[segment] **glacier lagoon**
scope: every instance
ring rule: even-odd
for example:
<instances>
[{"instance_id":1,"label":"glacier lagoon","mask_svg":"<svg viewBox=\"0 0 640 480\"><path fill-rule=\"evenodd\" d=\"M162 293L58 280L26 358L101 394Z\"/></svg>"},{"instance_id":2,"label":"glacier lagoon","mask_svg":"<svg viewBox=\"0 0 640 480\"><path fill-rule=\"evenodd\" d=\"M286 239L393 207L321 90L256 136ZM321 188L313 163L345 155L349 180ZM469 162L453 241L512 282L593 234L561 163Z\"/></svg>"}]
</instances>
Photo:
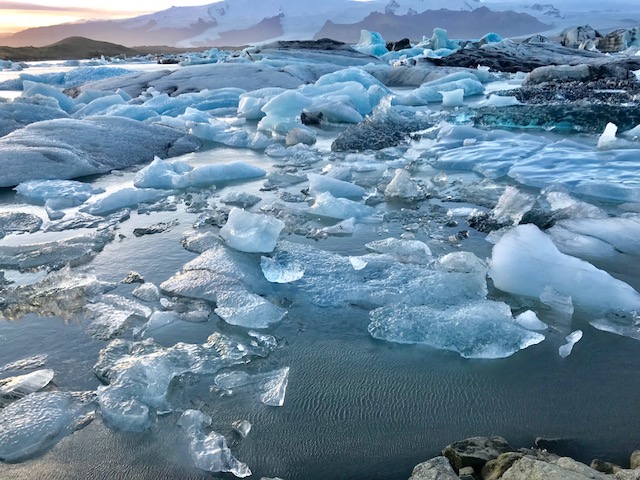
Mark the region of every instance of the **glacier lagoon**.
<instances>
[{"instance_id":1,"label":"glacier lagoon","mask_svg":"<svg viewBox=\"0 0 640 480\"><path fill-rule=\"evenodd\" d=\"M473 435L499 434L526 448L538 436L571 440L573 456L587 462L596 457L621 462L633 448L637 429L628 412L636 393L640 277L638 271L639 204L637 142L622 135L598 148L600 134L543 129L509 130L470 127L467 116L491 92L518 87L523 76L451 71L445 91L471 89L458 109L440 106L437 88L384 85L385 71L340 69L357 61L334 54L303 63L276 51L257 61L269 85L210 88L211 64L174 70L184 94L172 96L173 82L155 66L145 73L102 79L70 100L64 117L16 128L0 151L19 153L32 167L15 175L1 191L0 263L2 270L0 380L47 368L55 371L52 385L21 398L9 393L0 417L0 457L10 478L70 478L100 474L133 478L211 478L197 468L207 464L236 473L293 478L407 478L413 466L437 454L442 445ZM63 107L49 87L29 85L22 103ZM74 166L89 156L88 169L68 174L42 157L47 148L61 148L60 162ZM301 124L302 111L324 113L319 126ZM253 426L245 439L232 426L243 419ZM372 149L392 130L400 137L384 148ZM277 69L287 62L295 72L284 80ZM196 410L204 415L183 421L184 413ZM256 68L238 60L236 70Z\"/></svg>"}]
</instances>

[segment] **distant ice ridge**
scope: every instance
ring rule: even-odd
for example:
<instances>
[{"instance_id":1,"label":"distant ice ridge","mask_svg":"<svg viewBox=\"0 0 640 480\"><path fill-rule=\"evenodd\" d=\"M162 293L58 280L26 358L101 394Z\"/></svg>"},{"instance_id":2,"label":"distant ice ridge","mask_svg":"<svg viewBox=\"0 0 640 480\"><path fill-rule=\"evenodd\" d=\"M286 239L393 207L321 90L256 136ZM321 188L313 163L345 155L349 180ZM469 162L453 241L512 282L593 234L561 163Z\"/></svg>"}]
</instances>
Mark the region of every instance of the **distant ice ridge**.
<instances>
[{"instance_id":1,"label":"distant ice ridge","mask_svg":"<svg viewBox=\"0 0 640 480\"><path fill-rule=\"evenodd\" d=\"M467 71L449 74L439 79L424 83L418 88L412 92L404 95L398 95L394 100L394 104L412 106L420 106L443 101L443 92L450 92L458 90L463 90L463 97L478 95L484 93L485 89L483 85L480 81L477 74Z\"/></svg>"},{"instance_id":2,"label":"distant ice ridge","mask_svg":"<svg viewBox=\"0 0 640 480\"><path fill-rule=\"evenodd\" d=\"M228 447L225 437L212 430L208 435L203 431L212 425L212 418L197 410L185 410L177 424L185 430L190 442L189 447L191 456L196 467L204 471L217 472L229 472L237 477L242 478L252 475L251 470L246 465L235 458Z\"/></svg>"},{"instance_id":3,"label":"distant ice ridge","mask_svg":"<svg viewBox=\"0 0 640 480\"><path fill-rule=\"evenodd\" d=\"M162 347L150 339L139 342L133 342L122 340L114 340L101 351L98 361L94 368L96 375L107 384L98 388L97 394L103 417L107 424L113 428L126 431L143 431L151 426L155 417L155 410L168 408L166 397L169 385L174 377L187 373L196 374L214 374L223 368L247 362L254 356L266 356L272 349L275 342L259 340L244 344L215 332L203 345L180 343L168 348Z\"/></svg>"},{"instance_id":4,"label":"distant ice ridge","mask_svg":"<svg viewBox=\"0 0 640 480\"><path fill-rule=\"evenodd\" d=\"M89 82L115 77L135 72L135 70L104 65L106 66L85 66L62 72L39 74L33 74L26 72L20 73L18 80L8 80L0 83L0 90L23 90L23 86L28 88L33 83L40 83L63 88L67 88L76 87Z\"/></svg>"}]
</instances>

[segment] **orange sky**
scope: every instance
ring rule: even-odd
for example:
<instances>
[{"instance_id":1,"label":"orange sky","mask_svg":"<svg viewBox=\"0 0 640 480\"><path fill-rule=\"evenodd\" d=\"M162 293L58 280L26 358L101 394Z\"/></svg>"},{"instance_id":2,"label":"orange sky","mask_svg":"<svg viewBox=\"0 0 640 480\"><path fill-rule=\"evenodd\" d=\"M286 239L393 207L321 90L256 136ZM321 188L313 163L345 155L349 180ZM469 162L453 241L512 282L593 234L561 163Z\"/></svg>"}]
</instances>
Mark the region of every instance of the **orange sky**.
<instances>
[{"instance_id":1,"label":"orange sky","mask_svg":"<svg viewBox=\"0 0 640 480\"><path fill-rule=\"evenodd\" d=\"M59 1L36 0L32 2L24 1L0 1L0 33L14 32L32 27L43 26L89 19L125 18L161 10L174 6L180 6L201 5L215 2L220 0L138 0L134 2L130 0L111 0L107 3L93 3L94 7L87 7L87 2L75 0Z\"/></svg>"}]
</instances>

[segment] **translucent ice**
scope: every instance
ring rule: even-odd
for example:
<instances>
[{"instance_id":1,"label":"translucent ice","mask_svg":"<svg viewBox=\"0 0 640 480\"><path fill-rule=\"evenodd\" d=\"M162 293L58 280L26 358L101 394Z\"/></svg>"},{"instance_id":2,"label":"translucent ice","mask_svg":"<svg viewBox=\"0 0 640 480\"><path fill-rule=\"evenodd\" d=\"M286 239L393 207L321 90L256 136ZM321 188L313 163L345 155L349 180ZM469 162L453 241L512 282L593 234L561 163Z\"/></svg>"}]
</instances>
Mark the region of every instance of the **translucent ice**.
<instances>
[{"instance_id":1,"label":"translucent ice","mask_svg":"<svg viewBox=\"0 0 640 480\"><path fill-rule=\"evenodd\" d=\"M203 433L205 429L211 426L212 421L210 417L197 410L186 410L182 415L178 421L178 426L184 428L189 439L189 445L190 453L196 467L204 471L217 472L228 472L240 478L248 477L252 474L251 470L243 463L238 461L232 454L223 436L213 431L208 434Z\"/></svg>"},{"instance_id":2,"label":"translucent ice","mask_svg":"<svg viewBox=\"0 0 640 480\"><path fill-rule=\"evenodd\" d=\"M458 107L464 105L464 89L456 89L449 91L443 91L439 92L442 96L442 105L445 107Z\"/></svg>"},{"instance_id":3,"label":"translucent ice","mask_svg":"<svg viewBox=\"0 0 640 480\"><path fill-rule=\"evenodd\" d=\"M140 203L147 202L153 202L165 197L171 193L165 190L146 188L129 188L119 190L96 199L82 208L81 211L94 215L106 215L117 211L127 207L135 206Z\"/></svg>"},{"instance_id":4,"label":"translucent ice","mask_svg":"<svg viewBox=\"0 0 640 480\"><path fill-rule=\"evenodd\" d=\"M582 235L605 242L620 252L636 255L640 255L640 221L638 216L624 218L616 218L616 217L563 220L557 223L560 227L573 233Z\"/></svg>"},{"instance_id":5,"label":"translucent ice","mask_svg":"<svg viewBox=\"0 0 640 480\"><path fill-rule=\"evenodd\" d=\"M484 93L484 87L475 74L464 72L451 74L434 81L426 82L409 94L403 95L399 95L393 102L400 105L419 106L443 101L443 92L449 92L461 89L463 90L463 97L481 94Z\"/></svg>"},{"instance_id":6,"label":"translucent ice","mask_svg":"<svg viewBox=\"0 0 640 480\"><path fill-rule=\"evenodd\" d=\"M22 212L2 212L0 215L0 237L13 232L28 233L33 233L39 230L43 222L39 216Z\"/></svg>"},{"instance_id":7,"label":"translucent ice","mask_svg":"<svg viewBox=\"0 0 640 480\"><path fill-rule=\"evenodd\" d=\"M242 438L246 438L249 433L250 432L252 427L251 423L245 420L241 421L239 421L233 422L232 427L235 432L239 434Z\"/></svg>"},{"instance_id":8,"label":"translucent ice","mask_svg":"<svg viewBox=\"0 0 640 480\"><path fill-rule=\"evenodd\" d=\"M14 189L21 195L34 201L43 202L48 202L48 205L53 208L64 208L82 204L92 196L105 191L100 188L96 188L87 183L68 180L34 180L21 183ZM54 200L55 204L49 203Z\"/></svg>"},{"instance_id":9,"label":"translucent ice","mask_svg":"<svg viewBox=\"0 0 640 480\"><path fill-rule=\"evenodd\" d=\"M432 254L428 245L421 241L417 240L409 240L393 238L386 238L388 239L379 240L367 243L366 246L369 250L379 253L392 255L402 262L409 263L428 264L432 259Z\"/></svg>"},{"instance_id":10,"label":"translucent ice","mask_svg":"<svg viewBox=\"0 0 640 480\"><path fill-rule=\"evenodd\" d=\"M280 258L277 254L275 258L265 257L263 256L260 263L262 271L268 281L274 283L289 283L300 279L304 274L304 265L294 261L289 262L286 258Z\"/></svg>"},{"instance_id":11,"label":"translucent ice","mask_svg":"<svg viewBox=\"0 0 640 480\"><path fill-rule=\"evenodd\" d=\"M160 291L158 287L154 283L146 282L141 285L137 287L133 290L132 295L146 302L154 302L160 300Z\"/></svg>"},{"instance_id":12,"label":"translucent ice","mask_svg":"<svg viewBox=\"0 0 640 480\"><path fill-rule=\"evenodd\" d=\"M559 292L549 285L546 285L540 294L539 298L542 303L548 306L558 314L570 318L573 316L574 308L572 297L568 295Z\"/></svg>"},{"instance_id":13,"label":"translucent ice","mask_svg":"<svg viewBox=\"0 0 640 480\"><path fill-rule=\"evenodd\" d=\"M243 288L239 288L217 293L217 308L213 311L227 323L247 328L258 329L267 328L273 324L279 322L287 313L287 311L277 306L260 296L250 292Z\"/></svg>"},{"instance_id":14,"label":"translucent ice","mask_svg":"<svg viewBox=\"0 0 640 480\"><path fill-rule=\"evenodd\" d=\"M582 260L561 253L548 236L532 224L518 226L505 233L494 247L489 274L493 280L496 287L507 292L538 298L547 285L562 294L571 296L576 305L597 309L628 310L640 310L640 294L625 283L612 277L607 273Z\"/></svg>"},{"instance_id":15,"label":"translucent ice","mask_svg":"<svg viewBox=\"0 0 640 480\"><path fill-rule=\"evenodd\" d=\"M548 325L538 319L537 315L532 310L528 310L518 315L515 319L516 322L526 329L535 331L546 330L548 327Z\"/></svg>"},{"instance_id":16,"label":"translucent ice","mask_svg":"<svg viewBox=\"0 0 640 480\"><path fill-rule=\"evenodd\" d=\"M296 91L288 90L276 96L264 105L261 110L267 115L258 122L258 130L269 131L275 134L286 134L291 130L302 125L300 118L302 111L312 104L312 100Z\"/></svg>"},{"instance_id":17,"label":"translucent ice","mask_svg":"<svg viewBox=\"0 0 640 480\"><path fill-rule=\"evenodd\" d=\"M54 377L54 371L50 369L43 369L19 376L6 378L0 380L0 404L5 404L40 390L47 386Z\"/></svg>"},{"instance_id":18,"label":"translucent ice","mask_svg":"<svg viewBox=\"0 0 640 480\"><path fill-rule=\"evenodd\" d=\"M231 247L244 252L254 252L269 253L274 249L281 231L285 225L282 221L266 215L256 214L233 208L229 214L228 220L226 224L220 231L220 235L227 243Z\"/></svg>"},{"instance_id":19,"label":"translucent ice","mask_svg":"<svg viewBox=\"0 0 640 480\"><path fill-rule=\"evenodd\" d=\"M329 192L333 197L340 198L362 198L365 193L365 189L359 186L349 182L340 180L326 175L321 175L313 173L307 174L310 185L309 190L312 195L316 195L320 193Z\"/></svg>"},{"instance_id":20,"label":"translucent ice","mask_svg":"<svg viewBox=\"0 0 640 480\"><path fill-rule=\"evenodd\" d=\"M514 322L509 306L503 303L484 300L446 307L424 306L387 306L373 310L370 315L371 322L368 328L369 332L374 338L399 343L430 345L435 348L457 352L464 358L504 358L512 355L518 351L541 342L545 337L541 334L529 331Z\"/></svg>"},{"instance_id":21,"label":"translucent ice","mask_svg":"<svg viewBox=\"0 0 640 480\"><path fill-rule=\"evenodd\" d=\"M231 391L243 387L252 386L256 389L262 403L269 406L279 407L284 405L285 398L289 375L289 367L285 367L274 371L251 375L244 372L233 372L218 375L215 380L216 387Z\"/></svg>"},{"instance_id":22,"label":"translucent ice","mask_svg":"<svg viewBox=\"0 0 640 480\"><path fill-rule=\"evenodd\" d=\"M582 330L576 330L570 334L566 337L567 343L559 347L559 355L564 358L570 355L572 351L574 345L582 338L583 334Z\"/></svg>"},{"instance_id":23,"label":"translucent ice","mask_svg":"<svg viewBox=\"0 0 640 480\"><path fill-rule=\"evenodd\" d=\"M94 410L93 395L89 394L78 394L67 392L41 392L30 394L0 410L0 460L12 462L23 460L51 447L63 437L84 426L93 419Z\"/></svg>"},{"instance_id":24,"label":"translucent ice","mask_svg":"<svg viewBox=\"0 0 640 480\"><path fill-rule=\"evenodd\" d=\"M492 213L492 217L500 224L517 225L525 214L530 211L536 202L536 197L522 192L515 187L507 186L505 189Z\"/></svg>"},{"instance_id":25,"label":"translucent ice","mask_svg":"<svg viewBox=\"0 0 640 480\"><path fill-rule=\"evenodd\" d=\"M95 339L106 340L113 338L125 329L129 321L135 318L142 319L146 319L150 317L152 313L151 309L137 302L115 295L104 295L99 302L87 304L84 309L85 318L89 321L88 330Z\"/></svg>"},{"instance_id":26,"label":"translucent ice","mask_svg":"<svg viewBox=\"0 0 640 480\"><path fill-rule=\"evenodd\" d=\"M605 149L614 148L616 141L616 135L618 128L615 124L609 122L606 126L604 131L599 138L597 145L598 149Z\"/></svg>"},{"instance_id":27,"label":"translucent ice","mask_svg":"<svg viewBox=\"0 0 640 480\"><path fill-rule=\"evenodd\" d=\"M316 198L314 204L306 210L309 214L339 219L356 218L356 219L366 217L372 215L375 211L372 207L350 200L343 198L336 198L328 192L318 194Z\"/></svg>"},{"instance_id":28,"label":"translucent ice","mask_svg":"<svg viewBox=\"0 0 640 480\"><path fill-rule=\"evenodd\" d=\"M362 29L360 39L357 44L353 46L353 49L368 55L381 56L388 52L385 41L379 33L369 31Z\"/></svg>"},{"instance_id":29,"label":"translucent ice","mask_svg":"<svg viewBox=\"0 0 640 480\"><path fill-rule=\"evenodd\" d=\"M387 199L394 200L398 200L408 202L416 201L423 196L418 189L417 184L412 180L408 171L404 169L396 169L394 177L385 189L384 194Z\"/></svg>"}]
</instances>

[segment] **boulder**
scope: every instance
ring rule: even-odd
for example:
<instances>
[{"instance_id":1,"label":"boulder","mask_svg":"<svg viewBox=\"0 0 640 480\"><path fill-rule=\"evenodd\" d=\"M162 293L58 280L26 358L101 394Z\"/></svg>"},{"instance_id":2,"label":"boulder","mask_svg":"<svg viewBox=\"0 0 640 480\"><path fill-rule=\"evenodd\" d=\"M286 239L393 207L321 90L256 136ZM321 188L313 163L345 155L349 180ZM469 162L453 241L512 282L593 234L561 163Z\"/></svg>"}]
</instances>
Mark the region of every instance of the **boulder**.
<instances>
[{"instance_id":1,"label":"boulder","mask_svg":"<svg viewBox=\"0 0 640 480\"><path fill-rule=\"evenodd\" d=\"M640 470L633 470L621 469L614 474L613 479L618 480L640 480Z\"/></svg>"},{"instance_id":2,"label":"boulder","mask_svg":"<svg viewBox=\"0 0 640 480\"><path fill-rule=\"evenodd\" d=\"M448 458L453 467L458 471L463 468L469 466L480 472L484 465L489 461L495 459L502 454L508 452L513 451L513 449L504 438L497 436L491 437L473 437L448 445L443 451L443 455Z\"/></svg>"},{"instance_id":3,"label":"boulder","mask_svg":"<svg viewBox=\"0 0 640 480\"><path fill-rule=\"evenodd\" d=\"M502 480L607 480L611 478L605 474L596 471L587 466L567 457L562 457L558 459L553 463L533 459L525 456L514 463L502 476Z\"/></svg>"},{"instance_id":4,"label":"boulder","mask_svg":"<svg viewBox=\"0 0 640 480\"><path fill-rule=\"evenodd\" d=\"M499 480L507 470L518 460L522 458L525 454L521 452L508 452L500 455L495 459L488 461L481 470L481 475L483 480Z\"/></svg>"},{"instance_id":5,"label":"boulder","mask_svg":"<svg viewBox=\"0 0 640 480\"><path fill-rule=\"evenodd\" d=\"M631 455L630 461L630 465L631 469L633 469L640 468L640 450L635 450Z\"/></svg>"},{"instance_id":6,"label":"boulder","mask_svg":"<svg viewBox=\"0 0 640 480\"><path fill-rule=\"evenodd\" d=\"M473 468L474 467L465 467L461 469L460 470L458 475L460 479L461 480L480 480L480 478L475 472Z\"/></svg>"},{"instance_id":7,"label":"boulder","mask_svg":"<svg viewBox=\"0 0 640 480\"><path fill-rule=\"evenodd\" d=\"M608 474L613 474L623 469L621 467L612 463L597 459L595 459L591 462L590 467L596 471Z\"/></svg>"},{"instance_id":8,"label":"boulder","mask_svg":"<svg viewBox=\"0 0 640 480\"><path fill-rule=\"evenodd\" d=\"M415 467L409 480L459 480L459 479L446 457L438 456L420 464Z\"/></svg>"}]
</instances>

